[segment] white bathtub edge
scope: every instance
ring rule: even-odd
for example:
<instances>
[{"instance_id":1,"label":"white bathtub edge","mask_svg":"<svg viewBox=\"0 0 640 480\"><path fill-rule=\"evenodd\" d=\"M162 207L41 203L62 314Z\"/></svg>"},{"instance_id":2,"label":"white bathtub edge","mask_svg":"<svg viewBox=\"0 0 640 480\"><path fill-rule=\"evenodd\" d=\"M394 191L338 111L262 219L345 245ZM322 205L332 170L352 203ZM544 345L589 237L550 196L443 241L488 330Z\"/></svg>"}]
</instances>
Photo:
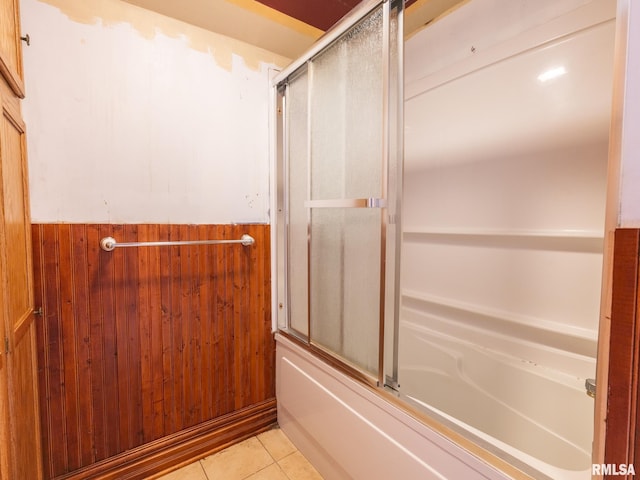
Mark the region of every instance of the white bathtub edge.
<instances>
[{"instance_id":1,"label":"white bathtub edge","mask_svg":"<svg viewBox=\"0 0 640 480\"><path fill-rule=\"evenodd\" d=\"M285 433L326 479L359 478L481 479L496 480L530 477L511 471L507 475L480 459L435 430L413 418L402 410L326 364L281 335L277 334L276 365L276 384L278 404L278 422Z\"/></svg>"}]
</instances>

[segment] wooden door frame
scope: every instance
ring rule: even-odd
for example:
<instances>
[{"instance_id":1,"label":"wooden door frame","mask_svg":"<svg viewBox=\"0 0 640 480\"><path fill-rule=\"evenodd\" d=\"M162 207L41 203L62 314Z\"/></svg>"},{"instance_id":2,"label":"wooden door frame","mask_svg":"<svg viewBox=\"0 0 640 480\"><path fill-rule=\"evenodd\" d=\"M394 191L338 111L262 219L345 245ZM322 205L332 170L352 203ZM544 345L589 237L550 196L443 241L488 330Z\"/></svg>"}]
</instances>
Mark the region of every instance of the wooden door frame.
<instances>
[{"instance_id":1,"label":"wooden door frame","mask_svg":"<svg viewBox=\"0 0 640 480\"><path fill-rule=\"evenodd\" d=\"M622 228L616 230L614 236L612 280L612 293L607 386L604 464L633 464L638 456L640 446L636 432L640 424L640 415L638 415L638 401L640 370L640 323L639 306L640 264L639 260L640 248L640 228Z\"/></svg>"}]
</instances>

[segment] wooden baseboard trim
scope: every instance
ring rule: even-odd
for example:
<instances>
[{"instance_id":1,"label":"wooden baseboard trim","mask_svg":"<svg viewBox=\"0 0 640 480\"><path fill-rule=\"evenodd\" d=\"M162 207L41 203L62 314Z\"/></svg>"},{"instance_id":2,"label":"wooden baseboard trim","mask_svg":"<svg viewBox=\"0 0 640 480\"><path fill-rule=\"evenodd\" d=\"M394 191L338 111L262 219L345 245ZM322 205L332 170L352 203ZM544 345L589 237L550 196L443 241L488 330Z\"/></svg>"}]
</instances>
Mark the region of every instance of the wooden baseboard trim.
<instances>
[{"instance_id":1,"label":"wooden baseboard trim","mask_svg":"<svg viewBox=\"0 0 640 480\"><path fill-rule=\"evenodd\" d=\"M141 446L74 472L57 477L53 480L139 480L156 478L173 470L197 460L268 429L276 423L277 417L275 398L246 408Z\"/></svg>"}]
</instances>

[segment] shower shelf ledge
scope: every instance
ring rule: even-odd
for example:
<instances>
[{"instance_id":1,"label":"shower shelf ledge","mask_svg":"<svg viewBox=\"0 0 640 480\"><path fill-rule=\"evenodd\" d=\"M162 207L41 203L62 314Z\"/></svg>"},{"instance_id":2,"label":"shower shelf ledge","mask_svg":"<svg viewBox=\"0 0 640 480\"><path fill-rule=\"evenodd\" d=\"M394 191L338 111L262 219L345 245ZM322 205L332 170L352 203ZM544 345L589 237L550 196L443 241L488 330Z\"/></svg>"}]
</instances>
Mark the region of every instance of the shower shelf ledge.
<instances>
[{"instance_id":1,"label":"shower shelf ledge","mask_svg":"<svg viewBox=\"0 0 640 480\"><path fill-rule=\"evenodd\" d=\"M516 313L493 307L484 306L406 289L402 290L403 308L415 311L423 315L445 318L458 324L465 324L472 327L504 334L546 345L553 348L562 348L580 355L594 356L597 343L597 330L593 329Z\"/></svg>"},{"instance_id":2,"label":"shower shelf ledge","mask_svg":"<svg viewBox=\"0 0 640 480\"><path fill-rule=\"evenodd\" d=\"M499 237L520 237L574 239L599 240L603 240L605 234L601 231L593 230L572 229L560 230L535 230L511 229L453 228L432 228L404 227L403 234L415 235L434 236L438 235L447 236L476 236Z\"/></svg>"},{"instance_id":3,"label":"shower shelf ledge","mask_svg":"<svg viewBox=\"0 0 640 480\"><path fill-rule=\"evenodd\" d=\"M541 230L505 230L455 229L405 229L403 233L403 240L408 243L419 244L440 244L478 248L479 247L488 247L506 249L520 249L538 251L578 252L592 254L602 254L604 246L604 238L599 232L583 230L547 231Z\"/></svg>"}]
</instances>

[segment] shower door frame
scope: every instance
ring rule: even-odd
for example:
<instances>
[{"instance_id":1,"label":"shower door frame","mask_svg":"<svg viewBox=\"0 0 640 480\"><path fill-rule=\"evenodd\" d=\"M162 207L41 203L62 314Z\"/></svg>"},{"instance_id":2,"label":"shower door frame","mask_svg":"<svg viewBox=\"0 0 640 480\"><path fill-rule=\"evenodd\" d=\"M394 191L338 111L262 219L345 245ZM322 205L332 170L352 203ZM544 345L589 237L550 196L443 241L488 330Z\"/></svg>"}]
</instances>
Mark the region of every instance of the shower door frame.
<instances>
[{"instance_id":1,"label":"shower door frame","mask_svg":"<svg viewBox=\"0 0 640 480\"><path fill-rule=\"evenodd\" d=\"M628 362L624 365L617 365L609 371L610 364L609 357L613 345L620 349L614 338L610 339L613 262L618 253L613 251L613 234L616 229L627 225L623 222L619 222L621 201L629 202L628 198L621 193L620 172L622 164L634 164L631 153L624 154L622 146L631 140L622 132L633 129L627 126L637 122L639 110L625 100L624 93L627 88L627 65L638 63L639 57L636 52L629 53L631 38L638 29L633 28L632 18L640 17L640 8L633 9L631 0L617 0L617 21L616 32L618 44L615 65L615 83L609 161L607 210L604 260L603 299L600 320L597 367L597 386L593 456L593 463L620 463L619 454L624 459L636 446L626 434L633 430L631 401L637 403L638 391L629 388L628 378L635 372L635 363ZM281 328L280 334L288 338L283 321L285 306L278 302L285 297L282 284L276 280L284 277L284 257L276 247L283 234L279 227L283 225L284 213L279 206L283 204L278 197L283 179L283 173L275 161L272 167L272 227L271 231L272 259L272 296L273 328L274 332ZM618 399L626 402L625 412L618 412L620 430L607 432L607 406ZM628 387L627 395L622 395L617 391L610 391L610 385L615 382ZM624 451L613 451L608 448L620 439L616 436L624 437ZM272 160L282 155L282 145L276 141L272 146ZM273 127L282 122L282 117L275 114L275 106L270 121ZM640 320L631 314L633 328L640 329ZM429 421L424 423L437 431L440 427ZM454 442L471 451L473 450L464 442ZM489 464L501 464L500 460L493 457ZM631 356L633 351L629 348L624 351ZM503 463L497 470L507 470ZM276 100L272 97L272 104L276 106ZM277 93L272 89L273 97ZM294 338L299 346L300 341Z\"/></svg>"},{"instance_id":2,"label":"shower door frame","mask_svg":"<svg viewBox=\"0 0 640 480\"><path fill-rule=\"evenodd\" d=\"M274 279L272 290L274 319L272 328L303 346L328 363L364 383L373 386L393 385L397 374L397 335L399 308L399 278L401 235L400 215L402 186L403 64L403 0L370 0L364 2L344 17L304 54L272 79L272 124L276 133L272 151L273 162L272 169L272 211L275 217L272 230L272 275ZM382 122L381 185L380 198L364 198L333 200L310 200L310 188L307 184L307 199L305 206L307 213L307 334L291 327L289 268L289 175L287 107L289 80L294 80L300 75L312 75L311 63L347 34L364 19L381 7L383 12L382 33ZM311 212L313 208L372 208L380 210L379 313L377 374L375 375L337 355L329 349L313 342L311 323ZM307 91L307 161L308 185L311 177L309 143L310 99L314 92ZM391 15L396 15L396 31L390 27ZM389 174L391 157L396 170ZM389 186L389 175L392 179L393 185Z\"/></svg>"}]
</instances>

